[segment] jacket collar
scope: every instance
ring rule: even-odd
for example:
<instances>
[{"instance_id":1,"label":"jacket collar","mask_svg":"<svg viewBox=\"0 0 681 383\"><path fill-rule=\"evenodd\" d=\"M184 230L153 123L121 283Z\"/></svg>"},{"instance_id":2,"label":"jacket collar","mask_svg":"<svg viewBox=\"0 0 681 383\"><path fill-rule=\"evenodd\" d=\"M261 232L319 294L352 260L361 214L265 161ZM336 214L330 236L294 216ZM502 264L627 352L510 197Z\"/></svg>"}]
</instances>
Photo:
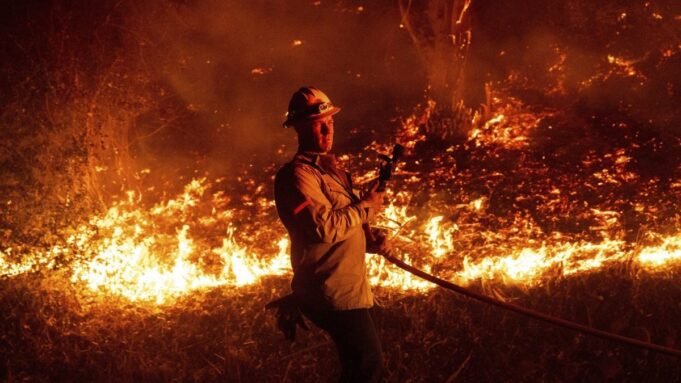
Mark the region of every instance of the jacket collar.
<instances>
[{"instance_id":1,"label":"jacket collar","mask_svg":"<svg viewBox=\"0 0 681 383\"><path fill-rule=\"evenodd\" d=\"M322 157L331 157L333 162L335 162L335 155L331 153L325 153L305 151L299 151L294 157L294 161L300 161L314 166L322 172L331 176L334 180L337 183L344 189L348 196L354 200L358 199L357 198L351 188L351 184L348 184L339 178L345 176L336 173L325 168L325 167L322 163ZM349 179L348 182L352 182Z\"/></svg>"},{"instance_id":2,"label":"jacket collar","mask_svg":"<svg viewBox=\"0 0 681 383\"><path fill-rule=\"evenodd\" d=\"M298 151L293 159L301 160L314 165L322 170L324 170L321 165L320 161L322 156L327 156L334 157L336 156L330 153L326 153L307 151Z\"/></svg>"}]
</instances>

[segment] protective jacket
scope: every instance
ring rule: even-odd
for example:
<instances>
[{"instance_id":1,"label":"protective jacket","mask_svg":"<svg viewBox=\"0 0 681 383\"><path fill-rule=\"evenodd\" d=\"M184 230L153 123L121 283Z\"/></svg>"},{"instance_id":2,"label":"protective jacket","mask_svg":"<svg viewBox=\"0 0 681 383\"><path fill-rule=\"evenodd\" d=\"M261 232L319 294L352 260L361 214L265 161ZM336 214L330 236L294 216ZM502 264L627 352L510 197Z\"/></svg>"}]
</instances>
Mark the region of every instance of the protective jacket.
<instances>
[{"instance_id":1,"label":"protective jacket","mask_svg":"<svg viewBox=\"0 0 681 383\"><path fill-rule=\"evenodd\" d=\"M373 297L367 278L365 257L366 240L362 225L370 220L374 214L368 203L361 200L353 190L350 174L337 168L333 155L306 152L299 152L293 159L279 170L275 178L275 200L278 213L289 234L291 241L291 261L294 274L292 284L293 293L300 304L316 310L346 310L372 307Z\"/></svg>"}]
</instances>

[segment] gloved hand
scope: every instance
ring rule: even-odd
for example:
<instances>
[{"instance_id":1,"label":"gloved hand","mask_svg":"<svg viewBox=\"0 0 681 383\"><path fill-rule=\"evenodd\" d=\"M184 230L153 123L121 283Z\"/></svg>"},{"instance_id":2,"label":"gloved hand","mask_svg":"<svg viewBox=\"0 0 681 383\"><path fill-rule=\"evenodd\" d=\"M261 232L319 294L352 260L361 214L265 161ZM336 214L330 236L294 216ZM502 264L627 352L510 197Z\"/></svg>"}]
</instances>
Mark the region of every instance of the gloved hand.
<instances>
[{"instance_id":1,"label":"gloved hand","mask_svg":"<svg viewBox=\"0 0 681 383\"><path fill-rule=\"evenodd\" d=\"M387 256L393 256L393 250L391 245L388 239L388 231L383 229L371 228L374 239L372 242L368 237L367 240L367 247L366 252L376 254Z\"/></svg>"},{"instance_id":2,"label":"gloved hand","mask_svg":"<svg viewBox=\"0 0 681 383\"><path fill-rule=\"evenodd\" d=\"M277 327L284 335L290 342L295 340L296 331L298 326L306 330L309 329L299 308L294 296L290 294L269 303L264 307L267 309L277 309Z\"/></svg>"},{"instance_id":3,"label":"gloved hand","mask_svg":"<svg viewBox=\"0 0 681 383\"><path fill-rule=\"evenodd\" d=\"M378 182L374 182L367 191L363 194L362 199L372 210L376 213L382 210L384 202L385 196L385 191L378 191L379 184Z\"/></svg>"}]
</instances>

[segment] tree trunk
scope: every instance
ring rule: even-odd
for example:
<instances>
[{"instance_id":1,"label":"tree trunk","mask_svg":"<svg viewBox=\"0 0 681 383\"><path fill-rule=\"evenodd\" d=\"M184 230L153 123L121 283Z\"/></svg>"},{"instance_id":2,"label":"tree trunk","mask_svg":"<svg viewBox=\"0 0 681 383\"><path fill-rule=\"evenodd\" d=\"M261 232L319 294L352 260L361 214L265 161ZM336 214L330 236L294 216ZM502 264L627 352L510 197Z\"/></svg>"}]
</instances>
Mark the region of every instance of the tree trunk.
<instances>
[{"instance_id":1,"label":"tree trunk","mask_svg":"<svg viewBox=\"0 0 681 383\"><path fill-rule=\"evenodd\" d=\"M446 106L454 110L462 103L464 92L464 83L463 79L467 53L472 38L470 7L472 0L437 0L416 4L409 0L399 0L403 26L408 32L418 51L427 73L431 97L441 106Z\"/></svg>"}]
</instances>

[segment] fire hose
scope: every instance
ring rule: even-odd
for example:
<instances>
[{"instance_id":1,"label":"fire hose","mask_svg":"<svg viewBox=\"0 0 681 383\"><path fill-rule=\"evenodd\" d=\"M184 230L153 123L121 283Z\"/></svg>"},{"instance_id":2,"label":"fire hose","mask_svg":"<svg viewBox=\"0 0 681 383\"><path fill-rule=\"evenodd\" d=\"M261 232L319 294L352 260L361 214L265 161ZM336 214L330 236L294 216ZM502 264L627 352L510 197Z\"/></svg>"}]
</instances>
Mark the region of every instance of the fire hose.
<instances>
[{"instance_id":1,"label":"fire hose","mask_svg":"<svg viewBox=\"0 0 681 383\"><path fill-rule=\"evenodd\" d=\"M473 291L425 272L389 254L380 254L391 263L407 272L443 288L496 307L540 321L595 337L676 357L681 358L681 350L601 330L575 322L543 313L524 307L496 299ZM295 338L296 326L307 328L297 307L293 295L288 295L266 304L267 309L278 309L278 327L290 341ZM390 179L396 162L403 153L404 148L396 144L391 157L381 156L384 162L379 177L379 190L384 190L386 182ZM364 228L369 242L376 242L376 238L368 224Z\"/></svg>"},{"instance_id":2,"label":"fire hose","mask_svg":"<svg viewBox=\"0 0 681 383\"><path fill-rule=\"evenodd\" d=\"M645 349L664 354L681 358L681 350L676 349L620 335L549 315L517 305L501 301L468 289L437 277L412 266L397 258L388 254L382 254L389 262L406 271L441 287L494 306L540 321L576 331L585 334L620 343ZM384 190L386 183L391 177L397 162L404 153L404 147L398 144L393 147L392 157L382 156L383 164L380 169L379 182L379 190ZM366 228L367 238L371 241L375 241L371 228Z\"/></svg>"},{"instance_id":3,"label":"fire hose","mask_svg":"<svg viewBox=\"0 0 681 383\"><path fill-rule=\"evenodd\" d=\"M514 304L501 301L491 297L478 293L435 276L408 264L401 260L390 255L383 254L382 256L399 268L441 287L485 303L540 321L576 331L581 333L624 344L637 347L664 354L681 358L681 350L676 349L620 335L581 324L571 321L546 314Z\"/></svg>"}]
</instances>

